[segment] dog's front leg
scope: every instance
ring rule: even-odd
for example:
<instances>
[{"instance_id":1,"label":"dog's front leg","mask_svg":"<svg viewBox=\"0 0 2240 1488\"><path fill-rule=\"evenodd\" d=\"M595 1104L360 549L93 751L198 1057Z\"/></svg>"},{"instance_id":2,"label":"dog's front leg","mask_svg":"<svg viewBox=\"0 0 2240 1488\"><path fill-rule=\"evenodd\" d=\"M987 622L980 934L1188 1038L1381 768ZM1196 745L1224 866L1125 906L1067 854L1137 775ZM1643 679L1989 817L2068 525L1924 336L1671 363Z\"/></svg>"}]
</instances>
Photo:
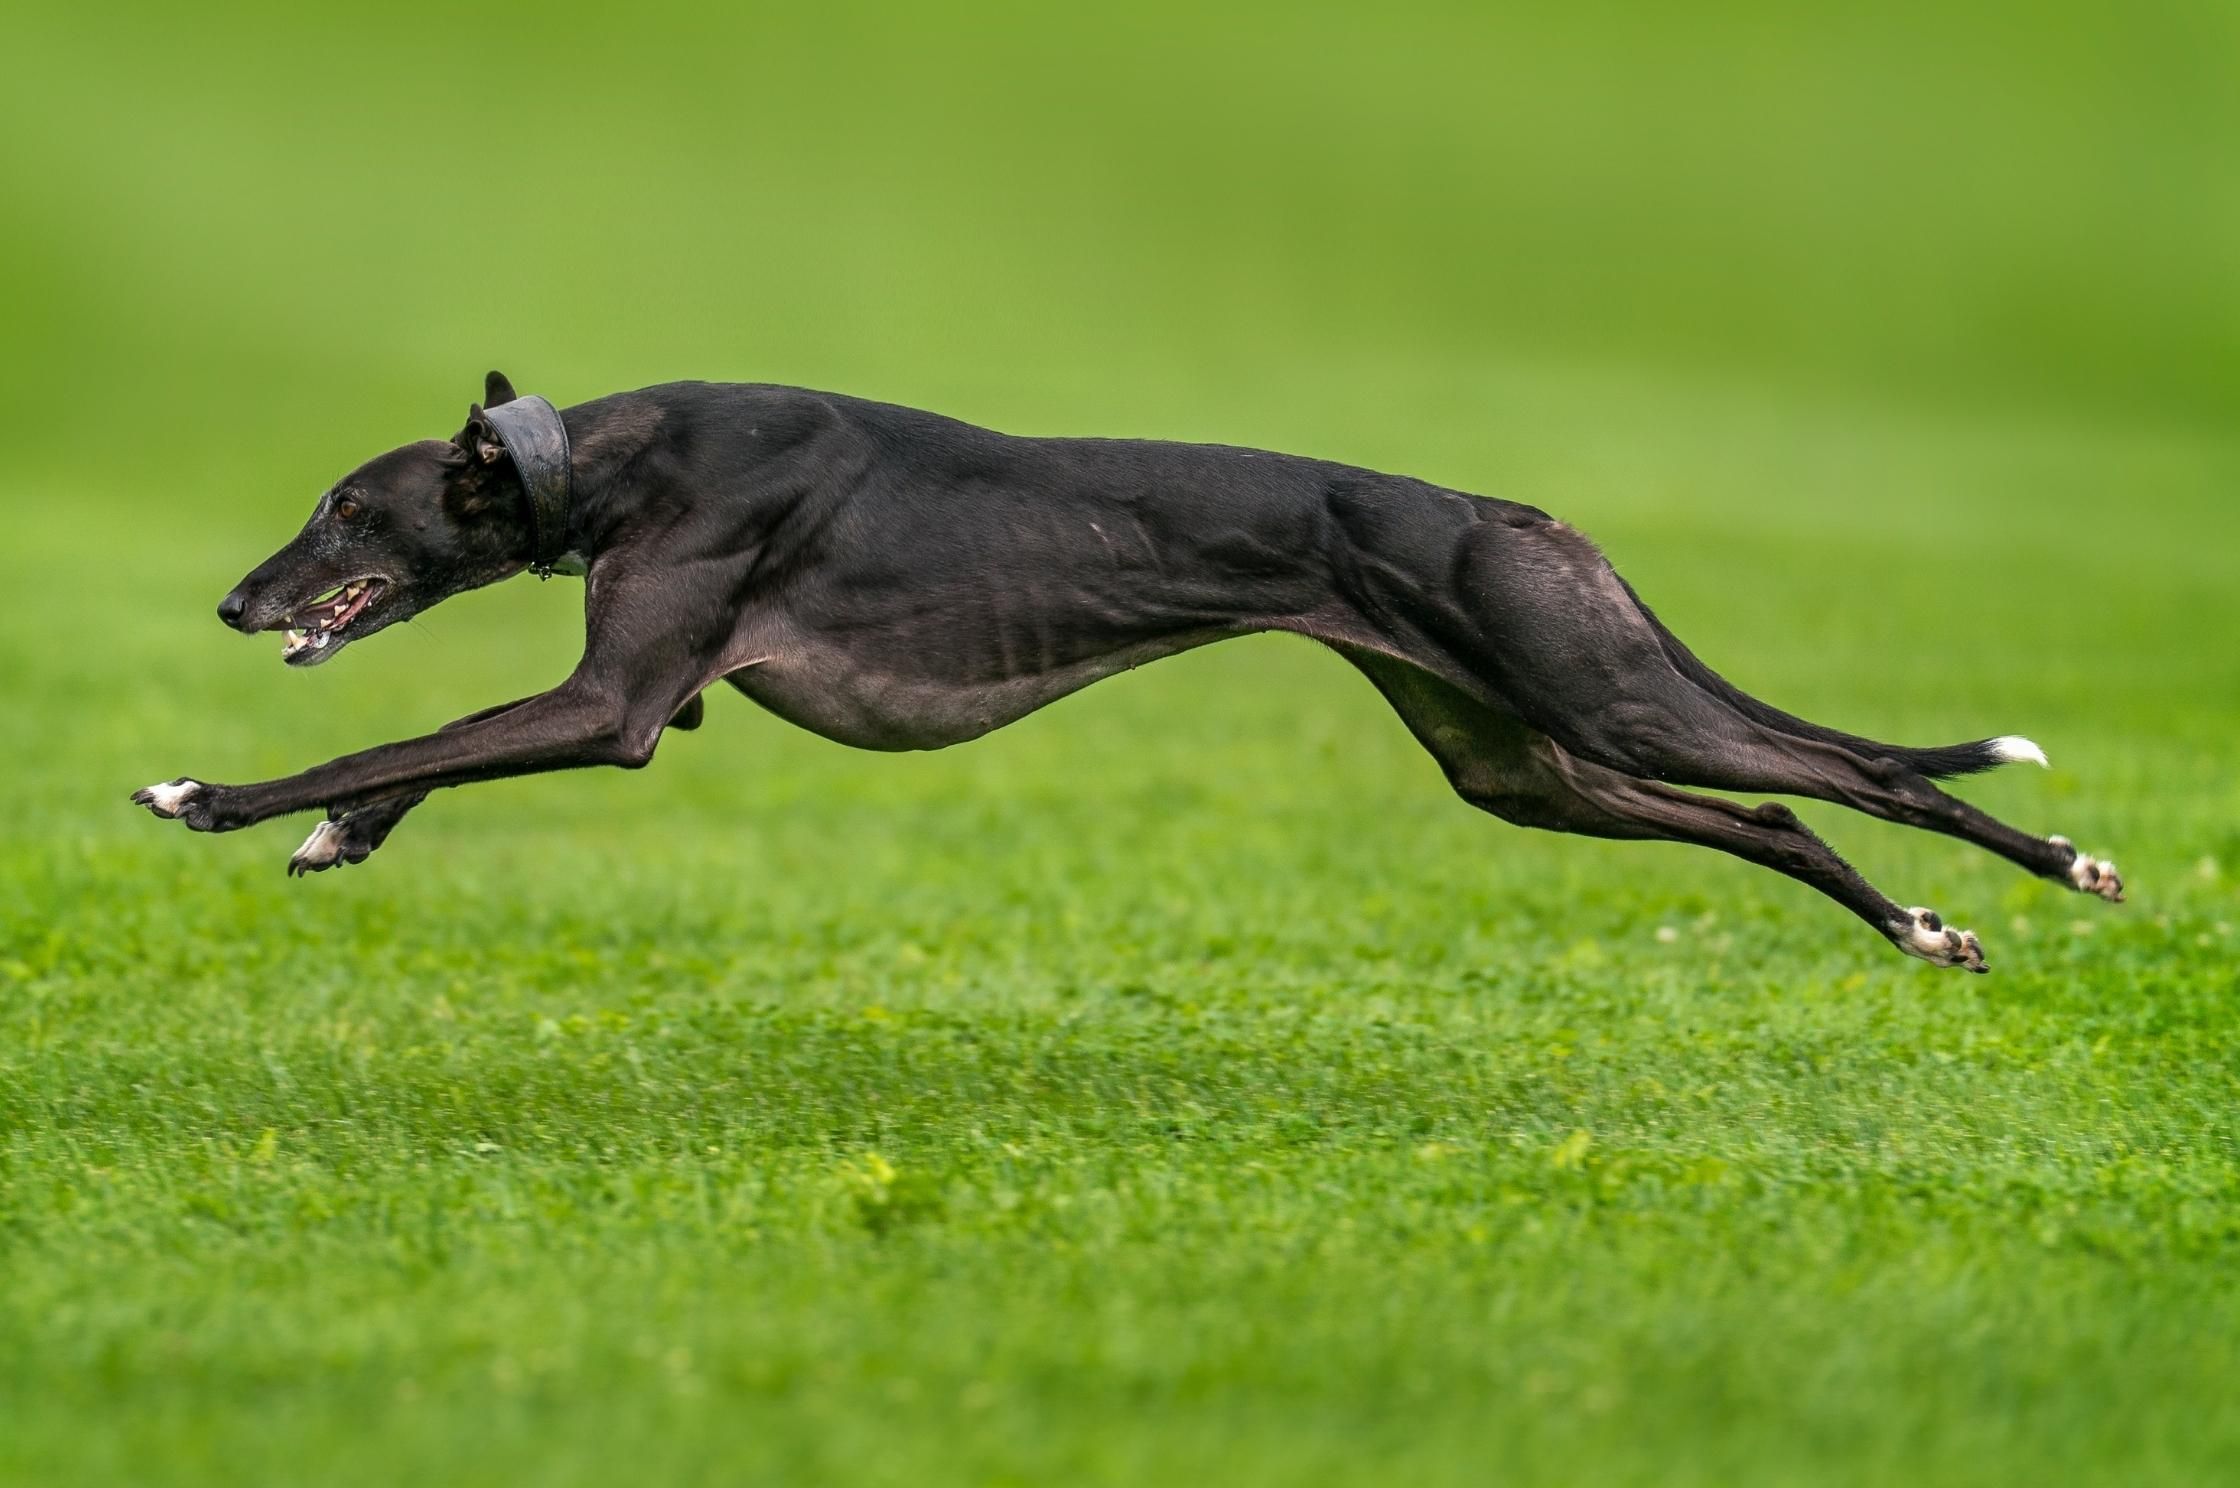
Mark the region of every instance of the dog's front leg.
<instances>
[{"instance_id":1,"label":"dog's front leg","mask_svg":"<svg viewBox=\"0 0 2240 1488\"><path fill-rule=\"evenodd\" d=\"M341 866L362 863L381 848L399 823L426 799L426 791L416 791L345 809L330 806L328 816L291 856L286 869L291 876L304 876ZM668 728L688 731L699 727L705 710L702 697L696 694L670 722ZM519 699L451 721L439 731L447 733L514 709L527 699Z\"/></svg>"},{"instance_id":2,"label":"dog's front leg","mask_svg":"<svg viewBox=\"0 0 2240 1488\"><path fill-rule=\"evenodd\" d=\"M137 792L133 798L159 816L179 820L196 831L231 831L294 812L323 807L345 810L388 797L481 780L595 765L637 766L649 760L659 727L632 729L627 701L573 680L495 716L457 728L348 755L290 777L235 787L185 778Z\"/></svg>"}]
</instances>

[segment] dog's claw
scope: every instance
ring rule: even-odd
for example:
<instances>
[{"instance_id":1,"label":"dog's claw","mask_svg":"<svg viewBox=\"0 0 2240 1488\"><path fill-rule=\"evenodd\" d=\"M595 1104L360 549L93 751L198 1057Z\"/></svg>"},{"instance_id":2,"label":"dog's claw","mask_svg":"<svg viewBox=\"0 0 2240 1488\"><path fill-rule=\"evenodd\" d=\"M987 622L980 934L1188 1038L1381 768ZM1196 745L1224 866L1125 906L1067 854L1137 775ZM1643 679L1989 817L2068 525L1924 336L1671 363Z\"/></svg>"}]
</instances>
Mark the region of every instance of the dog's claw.
<instances>
[{"instance_id":1,"label":"dog's claw","mask_svg":"<svg viewBox=\"0 0 2240 1488\"><path fill-rule=\"evenodd\" d=\"M1934 911L1919 906L1904 911L1909 918L1894 927L1892 938L1902 951L1941 967L1959 967L1975 974L1986 974L1988 969L1979 940L1973 932L1948 928Z\"/></svg>"}]
</instances>

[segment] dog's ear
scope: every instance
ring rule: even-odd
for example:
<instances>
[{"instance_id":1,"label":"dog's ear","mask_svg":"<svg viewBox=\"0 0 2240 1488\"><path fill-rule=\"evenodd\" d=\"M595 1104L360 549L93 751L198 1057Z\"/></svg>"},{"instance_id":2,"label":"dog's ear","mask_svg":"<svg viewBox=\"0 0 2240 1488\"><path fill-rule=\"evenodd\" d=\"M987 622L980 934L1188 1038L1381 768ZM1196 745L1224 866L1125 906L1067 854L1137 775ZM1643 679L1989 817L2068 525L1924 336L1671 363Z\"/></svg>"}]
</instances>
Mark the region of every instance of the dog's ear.
<instances>
[{"instance_id":1,"label":"dog's ear","mask_svg":"<svg viewBox=\"0 0 2240 1488\"><path fill-rule=\"evenodd\" d=\"M480 404L471 404L467 424L452 442L474 462L483 465L492 465L498 462L504 452L500 437Z\"/></svg>"},{"instance_id":2,"label":"dog's ear","mask_svg":"<svg viewBox=\"0 0 2240 1488\"><path fill-rule=\"evenodd\" d=\"M447 479L442 497L445 509L453 520L463 522L500 508L506 503L505 490L511 485L496 470L506 454L498 432L481 404L470 405L467 424L451 441L456 453L445 458L457 461L455 478Z\"/></svg>"},{"instance_id":3,"label":"dog's ear","mask_svg":"<svg viewBox=\"0 0 2240 1488\"><path fill-rule=\"evenodd\" d=\"M488 407L497 407L515 400L517 395L510 382L502 372L493 369L486 374L483 406Z\"/></svg>"}]
</instances>

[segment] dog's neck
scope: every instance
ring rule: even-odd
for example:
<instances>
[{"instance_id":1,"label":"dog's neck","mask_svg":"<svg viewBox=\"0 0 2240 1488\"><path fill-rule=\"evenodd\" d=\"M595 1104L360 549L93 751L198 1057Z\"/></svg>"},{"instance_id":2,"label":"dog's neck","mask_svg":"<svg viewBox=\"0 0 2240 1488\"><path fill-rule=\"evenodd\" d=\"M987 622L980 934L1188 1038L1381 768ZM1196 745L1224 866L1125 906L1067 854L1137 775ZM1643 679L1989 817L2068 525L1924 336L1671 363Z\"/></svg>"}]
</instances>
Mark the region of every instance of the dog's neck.
<instances>
[{"instance_id":1,"label":"dog's neck","mask_svg":"<svg viewBox=\"0 0 2240 1488\"><path fill-rule=\"evenodd\" d=\"M561 554L553 566L555 572L580 575L617 537L640 502L643 474L639 463L663 425L660 410L639 394L626 392L559 410L570 448L571 496Z\"/></svg>"}]
</instances>

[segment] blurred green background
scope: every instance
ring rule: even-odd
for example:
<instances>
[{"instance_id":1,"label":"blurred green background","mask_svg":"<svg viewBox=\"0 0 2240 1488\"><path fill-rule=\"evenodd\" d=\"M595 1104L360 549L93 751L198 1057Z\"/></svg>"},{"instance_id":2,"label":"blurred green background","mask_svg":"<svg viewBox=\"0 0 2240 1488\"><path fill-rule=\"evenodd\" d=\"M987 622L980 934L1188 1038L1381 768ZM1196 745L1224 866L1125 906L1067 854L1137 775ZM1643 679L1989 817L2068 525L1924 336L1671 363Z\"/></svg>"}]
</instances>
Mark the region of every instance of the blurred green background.
<instances>
[{"instance_id":1,"label":"blurred green background","mask_svg":"<svg viewBox=\"0 0 2240 1488\"><path fill-rule=\"evenodd\" d=\"M1028 6L36 7L11 14L0 106L0 744L0 1472L25 1481L463 1480L1218 1481L2207 1481L2240 1471L2235 933L2240 711L2240 9L2229 5L1180 6ZM508 782L432 801L367 868L285 882L296 826L193 839L122 804L153 778L261 779L557 680L576 654L578 590L520 583L461 599L309 675L209 615L334 477L383 447L455 431L490 366L561 404L675 377L792 382L920 405L1019 432L1143 435L1277 446L1535 503L1581 524L1706 659L1780 705L1879 738L2037 737L2056 765L1966 787L1995 811L2119 857L2137 902L2105 914L1947 841L1808 809L1878 883L1983 932L1996 975L1968 981L1904 963L1807 890L1706 854L1535 837L1467 812L1350 670L1292 640L1240 641L1114 681L970 749L899 759L847 753L723 698L647 772Z\"/></svg>"},{"instance_id":2,"label":"blurred green background","mask_svg":"<svg viewBox=\"0 0 2240 1488\"><path fill-rule=\"evenodd\" d=\"M309 24L292 9L36 8L18 19L7 107L10 464L223 484L334 448L335 458L450 416L482 360L509 358L526 378L567 396L694 374L834 383L1038 426L1309 430L1350 446L1434 389L1538 365L1652 367L1692 380L1762 379L1945 412L2210 431L2230 425L2240 313L2229 284L2240 241L2231 166L2240 23L2229 6L1888 6L1849 16L1773 4L1658 9L1596 3L1546 7L1131 7L1108 17L1034 6L546 8L518 15L385 5ZM1461 395L1444 414L1478 427L1501 410ZM364 426L337 430L338 398Z\"/></svg>"}]
</instances>

